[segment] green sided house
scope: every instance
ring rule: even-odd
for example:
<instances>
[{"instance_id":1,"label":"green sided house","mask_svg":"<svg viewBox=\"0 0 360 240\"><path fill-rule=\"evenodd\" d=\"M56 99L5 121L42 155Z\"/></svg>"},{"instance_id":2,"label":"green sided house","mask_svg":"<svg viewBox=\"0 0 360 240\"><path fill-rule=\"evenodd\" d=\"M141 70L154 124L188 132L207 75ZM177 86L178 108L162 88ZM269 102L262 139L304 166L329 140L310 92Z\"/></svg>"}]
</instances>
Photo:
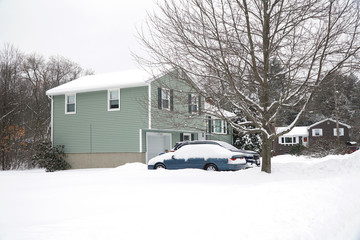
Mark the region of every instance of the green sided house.
<instances>
[{"instance_id":1,"label":"green sided house","mask_svg":"<svg viewBox=\"0 0 360 240\"><path fill-rule=\"evenodd\" d=\"M151 158L172 148L176 142L188 140L201 140L208 139L225 141L232 144L232 131L226 122L209 115L204 114L208 104L196 94L194 90L178 78L179 71L174 71L154 77L142 70L131 70L122 72L85 76L49 90L45 93L51 98L51 132L53 146L64 145L68 163L74 168L114 167L131 162L140 162L145 163Z\"/></svg>"}]
</instances>

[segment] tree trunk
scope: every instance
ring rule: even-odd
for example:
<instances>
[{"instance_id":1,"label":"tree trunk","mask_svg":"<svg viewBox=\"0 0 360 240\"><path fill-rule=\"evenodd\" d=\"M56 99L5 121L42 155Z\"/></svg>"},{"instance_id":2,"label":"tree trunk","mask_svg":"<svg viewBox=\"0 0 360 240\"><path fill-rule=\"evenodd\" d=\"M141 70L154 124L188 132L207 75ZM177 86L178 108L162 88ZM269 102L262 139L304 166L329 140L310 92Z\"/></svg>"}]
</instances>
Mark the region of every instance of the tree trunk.
<instances>
[{"instance_id":1,"label":"tree trunk","mask_svg":"<svg viewBox=\"0 0 360 240\"><path fill-rule=\"evenodd\" d=\"M335 112L336 120L336 135L338 144L340 144L339 126L339 111L337 97L336 79L336 75L333 79L334 93Z\"/></svg>"},{"instance_id":2,"label":"tree trunk","mask_svg":"<svg viewBox=\"0 0 360 240\"><path fill-rule=\"evenodd\" d=\"M266 138L268 137L264 136L262 138L262 162L261 171L268 173L271 173L271 159L272 141Z\"/></svg>"}]
</instances>

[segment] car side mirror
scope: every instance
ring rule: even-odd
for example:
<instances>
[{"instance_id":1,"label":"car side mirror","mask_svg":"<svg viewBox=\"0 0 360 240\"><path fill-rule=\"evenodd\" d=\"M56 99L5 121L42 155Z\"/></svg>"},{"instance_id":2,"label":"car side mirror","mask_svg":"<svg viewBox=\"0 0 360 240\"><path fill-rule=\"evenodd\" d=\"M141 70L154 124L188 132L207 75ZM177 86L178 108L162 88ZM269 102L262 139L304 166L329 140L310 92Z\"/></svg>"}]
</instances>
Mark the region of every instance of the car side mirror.
<instances>
[{"instance_id":1,"label":"car side mirror","mask_svg":"<svg viewBox=\"0 0 360 240\"><path fill-rule=\"evenodd\" d=\"M172 159L175 160L175 156L173 155L172 154Z\"/></svg>"}]
</instances>

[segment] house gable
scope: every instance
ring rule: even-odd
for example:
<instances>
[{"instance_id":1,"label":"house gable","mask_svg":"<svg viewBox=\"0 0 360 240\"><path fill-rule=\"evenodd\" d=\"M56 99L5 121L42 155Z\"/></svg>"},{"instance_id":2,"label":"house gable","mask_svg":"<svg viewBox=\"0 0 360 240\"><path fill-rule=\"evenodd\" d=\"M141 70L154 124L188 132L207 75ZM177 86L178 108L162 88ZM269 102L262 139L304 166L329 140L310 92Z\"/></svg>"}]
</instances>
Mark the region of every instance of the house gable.
<instances>
[{"instance_id":1,"label":"house gable","mask_svg":"<svg viewBox=\"0 0 360 240\"><path fill-rule=\"evenodd\" d=\"M151 100L149 101L151 104L151 129L170 129L177 130L205 132L205 126L204 115L202 114L204 105L204 99L198 96L196 90L191 87L183 81L178 78L179 71L174 70L151 81Z\"/></svg>"},{"instance_id":2,"label":"house gable","mask_svg":"<svg viewBox=\"0 0 360 240\"><path fill-rule=\"evenodd\" d=\"M313 124L308 127L310 141L315 138L320 137L332 138L336 137L336 121L332 119L325 119L323 120ZM340 135L340 140L343 141L349 141L349 129L351 128L349 125L339 122Z\"/></svg>"},{"instance_id":3,"label":"house gable","mask_svg":"<svg viewBox=\"0 0 360 240\"><path fill-rule=\"evenodd\" d=\"M318 125L321 124L325 123L325 121L328 125L329 123L327 122L331 122L336 124L336 120L329 118L322 120L313 124L307 127L309 128L313 128ZM351 128L351 126L344 123L339 122L339 125L349 128Z\"/></svg>"}]
</instances>

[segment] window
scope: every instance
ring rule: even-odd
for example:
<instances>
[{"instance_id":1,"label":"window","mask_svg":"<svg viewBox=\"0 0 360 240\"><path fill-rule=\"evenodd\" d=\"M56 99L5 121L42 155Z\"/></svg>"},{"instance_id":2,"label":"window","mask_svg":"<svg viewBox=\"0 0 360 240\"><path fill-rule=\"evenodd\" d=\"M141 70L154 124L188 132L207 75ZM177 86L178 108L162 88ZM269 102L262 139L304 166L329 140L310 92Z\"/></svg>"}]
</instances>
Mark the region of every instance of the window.
<instances>
[{"instance_id":1,"label":"window","mask_svg":"<svg viewBox=\"0 0 360 240\"><path fill-rule=\"evenodd\" d=\"M219 119L215 119L215 121L214 119L212 124L213 128L213 131L214 133L225 134L227 133L227 123L223 120Z\"/></svg>"},{"instance_id":2,"label":"window","mask_svg":"<svg viewBox=\"0 0 360 240\"><path fill-rule=\"evenodd\" d=\"M172 89L162 88L158 88L158 108L161 109L165 109L171 111L173 111L173 91Z\"/></svg>"},{"instance_id":3,"label":"window","mask_svg":"<svg viewBox=\"0 0 360 240\"><path fill-rule=\"evenodd\" d=\"M161 97L162 107L164 109L170 110L170 90L165 88L163 88L161 93Z\"/></svg>"},{"instance_id":4,"label":"window","mask_svg":"<svg viewBox=\"0 0 360 240\"><path fill-rule=\"evenodd\" d=\"M66 95L65 96L65 113L68 114L75 114L76 112L76 94L68 94Z\"/></svg>"},{"instance_id":5,"label":"window","mask_svg":"<svg viewBox=\"0 0 360 240\"><path fill-rule=\"evenodd\" d=\"M339 128L339 136L344 136L344 128ZM334 135L335 136L337 136L337 128L335 128L333 129Z\"/></svg>"},{"instance_id":6,"label":"window","mask_svg":"<svg viewBox=\"0 0 360 240\"><path fill-rule=\"evenodd\" d=\"M212 117L210 116L208 116L206 121L206 125L207 133L213 133L224 134L228 134L228 126L226 121L219 119L212 119Z\"/></svg>"},{"instance_id":7,"label":"window","mask_svg":"<svg viewBox=\"0 0 360 240\"><path fill-rule=\"evenodd\" d=\"M297 144L298 142L297 137L281 137L280 141L279 139L279 144L285 145L292 144Z\"/></svg>"},{"instance_id":8,"label":"window","mask_svg":"<svg viewBox=\"0 0 360 240\"><path fill-rule=\"evenodd\" d=\"M120 89L115 89L113 90L108 90L108 111L120 110Z\"/></svg>"},{"instance_id":9,"label":"window","mask_svg":"<svg viewBox=\"0 0 360 240\"><path fill-rule=\"evenodd\" d=\"M323 133L322 129L312 129L312 135L315 136L322 136L323 134Z\"/></svg>"},{"instance_id":10,"label":"window","mask_svg":"<svg viewBox=\"0 0 360 240\"><path fill-rule=\"evenodd\" d=\"M190 133L184 133L183 136L183 141L191 141L192 140L191 135Z\"/></svg>"},{"instance_id":11,"label":"window","mask_svg":"<svg viewBox=\"0 0 360 240\"><path fill-rule=\"evenodd\" d=\"M198 95L193 94L189 94L188 96L189 112L189 113L193 113L196 112L200 113L200 101L199 101L200 99Z\"/></svg>"},{"instance_id":12,"label":"window","mask_svg":"<svg viewBox=\"0 0 360 240\"><path fill-rule=\"evenodd\" d=\"M223 132L222 131L222 120L217 119L215 120L214 121L214 128L215 126L214 132L219 133Z\"/></svg>"}]
</instances>

